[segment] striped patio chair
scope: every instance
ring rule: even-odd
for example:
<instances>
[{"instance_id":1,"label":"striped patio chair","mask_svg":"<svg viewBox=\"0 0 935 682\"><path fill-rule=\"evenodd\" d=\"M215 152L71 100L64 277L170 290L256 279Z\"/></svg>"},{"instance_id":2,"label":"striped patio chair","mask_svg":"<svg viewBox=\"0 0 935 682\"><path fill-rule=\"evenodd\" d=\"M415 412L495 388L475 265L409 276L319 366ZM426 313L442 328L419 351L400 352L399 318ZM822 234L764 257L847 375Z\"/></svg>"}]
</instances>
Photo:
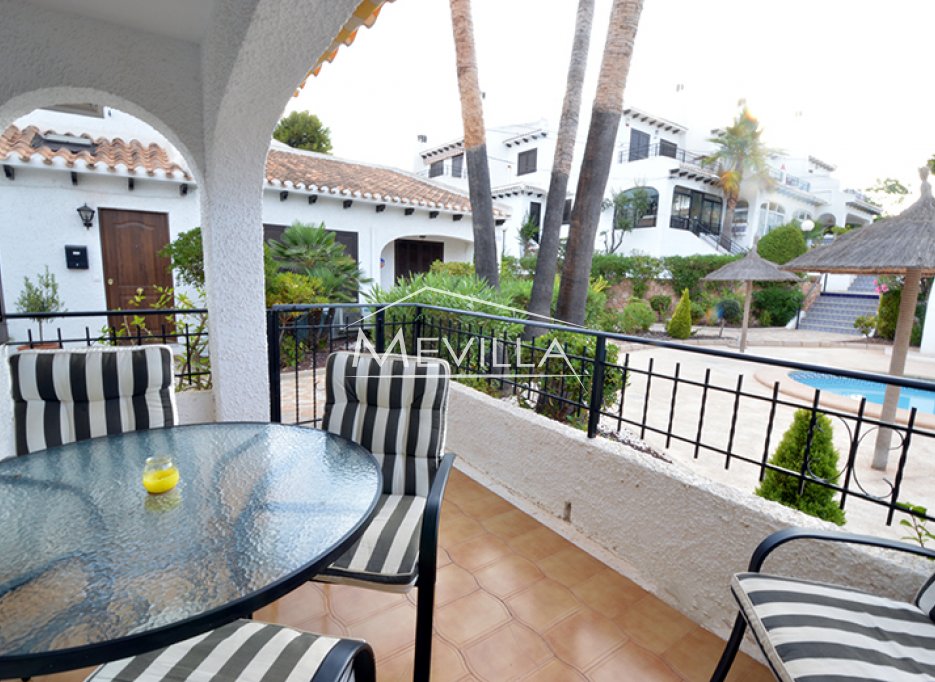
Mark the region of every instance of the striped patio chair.
<instances>
[{"instance_id":1,"label":"striped patio chair","mask_svg":"<svg viewBox=\"0 0 935 682\"><path fill-rule=\"evenodd\" d=\"M439 524L442 498L455 455L443 454L450 371L448 364L441 360L424 361L389 355L380 361L368 355L339 352L328 357L326 372L326 401L322 428L361 444L376 456L382 467L384 487L375 515L358 542L314 580L346 584L404 593L418 586L414 680L422 682L429 680Z\"/></svg>"},{"instance_id":2,"label":"striped patio chair","mask_svg":"<svg viewBox=\"0 0 935 682\"><path fill-rule=\"evenodd\" d=\"M178 421L174 390L173 359L169 346L149 345L140 347L45 350L26 350L9 356L14 410L16 453L20 455L54 446L100 436L175 425Z\"/></svg>"},{"instance_id":3,"label":"striped patio chair","mask_svg":"<svg viewBox=\"0 0 935 682\"><path fill-rule=\"evenodd\" d=\"M711 681L721 682L726 678L742 640L748 623L776 678L785 682L815 682L827 680L906 682L935 679L935 573L928 579L910 603L860 591L850 587L765 574L759 572L764 560L774 549L792 540L805 539L866 545L923 556L935 560L935 550L878 537L800 528L791 528L774 533L761 542L753 554L748 572L735 575L732 581L732 592L741 610Z\"/></svg>"},{"instance_id":4,"label":"striped patio chair","mask_svg":"<svg viewBox=\"0 0 935 682\"><path fill-rule=\"evenodd\" d=\"M369 645L361 641L323 636L251 620L239 620L212 631L148 653L108 663L98 668L87 678L85 682L181 682L187 680L234 680L244 682L375 682L375 664L372 650Z\"/></svg>"}]
</instances>

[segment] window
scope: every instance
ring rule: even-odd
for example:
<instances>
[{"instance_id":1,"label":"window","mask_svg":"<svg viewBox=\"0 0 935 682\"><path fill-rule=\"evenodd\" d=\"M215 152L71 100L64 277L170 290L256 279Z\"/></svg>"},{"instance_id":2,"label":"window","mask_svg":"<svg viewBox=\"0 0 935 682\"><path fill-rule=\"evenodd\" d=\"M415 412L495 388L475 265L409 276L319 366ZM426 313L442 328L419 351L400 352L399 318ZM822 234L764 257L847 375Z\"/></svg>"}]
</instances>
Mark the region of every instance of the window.
<instances>
[{"instance_id":1,"label":"window","mask_svg":"<svg viewBox=\"0 0 935 682\"><path fill-rule=\"evenodd\" d=\"M563 207L562 224L570 224L570 219L572 208L572 199L566 199Z\"/></svg>"},{"instance_id":2,"label":"window","mask_svg":"<svg viewBox=\"0 0 935 682\"><path fill-rule=\"evenodd\" d=\"M541 223L541 202L530 202L529 207L528 216L529 214L529 220L538 227Z\"/></svg>"},{"instance_id":3,"label":"window","mask_svg":"<svg viewBox=\"0 0 935 682\"><path fill-rule=\"evenodd\" d=\"M689 230L696 234L703 232L710 234L719 234L723 203L720 197L684 187L677 186L674 191L670 224L672 228Z\"/></svg>"},{"instance_id":4,"label":"window","mask_svg":"<svg viewBox=\"0 0 935 682\"><path fill-rule=\"evenodd\" d=\"M732 223L732 231L736 234L742 234L746 232L748 221L749 206L747 201L743 200L737 202L734 213Z\"/></svg>"},{"instance_id":5,"label":"window","mask_svg":"<svg viewBox=\"0 0 935 682\"><path fill-rule=\"evenodd\" d=\"M462 154L451 157L451 176L455 178L461 178L462 174L464 155Z\"/></svg>"},{"instance_id":6,"label":"window","mask_svg":"<svg viewBox=\"0 0 935 682\"><path fill-rule=\"evenodd\" d=\"M444 161L440 160L432 163L429 168L429 177L435 177L443 175L444 171Z\"/></svg>"},{"instance_id":7,"label":"window","mask_svg":"<svg viewBox=\"0 0 935 682\"><path fill-rule=\"evenodd\" d=\"M783 206L775 202L765 202L760 206L759 227L760 233L765 233L785 223L786 219L786 212Z\"/></svg>"},{"instance_id":8,"label":"window","mask_svg":"<svg viewBox=\"0 0 935 682\"><path fill-rule=\"evenodd\" d=\"M659 155L671 158L676 158L678 148L676 144L667 140L660 140L659 145Z\"/></svg>"},{"instance_id":9,"label":"window","mask_svg":"<svg viewBox=\"0 0 935 682\"><path fill-rule=\"evenodd\" d=\"M631 128L629 154L628 161L634 161L648 158L650 149L650 137L648 133Z\"/></svg>"},{"instance_id":10,"label":"window","mask_svg":"<svg viewBox=\"0 0 935 682\"><path fill-rule=\"evenodd\" d=\"M535 172L537 169L537 148L518 153L517 164L518 168L517 175L522 175Z\"/></svg>"},{"instance_id":11,"label":"window","mask_svg":"<svg viewBox=\"0 0 935 682\"><path fill-rule=\"evenodd\" d=\"M813 220L812 214L806 210L799 210L794 214L794 218L800 223L802 223L807 220Z\"/></svg>"},{"instance_id":12,"label":"window","mask_svg":"<svg viewBox=\"0 0 935 682\"><path fill-rule=\"evenodd\" d=\"M653 187L635 187L615 195L614 200L613 230L625 230L637 228L652 227L656 226L656 217L658 210L658 193Z\"/></svg>"}]
</instances>

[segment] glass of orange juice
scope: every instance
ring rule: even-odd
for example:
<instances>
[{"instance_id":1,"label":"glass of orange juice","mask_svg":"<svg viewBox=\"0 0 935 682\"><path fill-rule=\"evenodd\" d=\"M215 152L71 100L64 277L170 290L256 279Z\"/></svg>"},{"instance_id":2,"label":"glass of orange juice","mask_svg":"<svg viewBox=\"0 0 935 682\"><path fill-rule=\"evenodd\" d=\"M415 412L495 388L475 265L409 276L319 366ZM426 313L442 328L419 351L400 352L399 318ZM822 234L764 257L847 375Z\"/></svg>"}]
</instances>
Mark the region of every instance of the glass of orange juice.
<instances>
[{"instance_id":1,"label":"glass of orange juice","mask_svg":"<svg viewBox=\"0 0 935 682\"><path fill-rule=\"evenodd\" d=\"M179 482L179 471L170 456L155 456L146 459L142 476L142 484L150 494L161 494L173 489Z\"/></svg>"}]
</instances>

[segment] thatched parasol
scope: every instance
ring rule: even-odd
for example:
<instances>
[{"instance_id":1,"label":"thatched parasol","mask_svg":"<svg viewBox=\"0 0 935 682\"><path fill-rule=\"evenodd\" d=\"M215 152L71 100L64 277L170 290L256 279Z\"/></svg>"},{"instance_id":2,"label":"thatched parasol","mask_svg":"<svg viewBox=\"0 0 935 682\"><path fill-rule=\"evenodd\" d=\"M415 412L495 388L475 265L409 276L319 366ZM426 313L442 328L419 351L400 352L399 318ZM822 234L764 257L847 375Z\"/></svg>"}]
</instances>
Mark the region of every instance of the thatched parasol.
<instances>
[{"instance_id":1,"label":"thatched parasol","mask_svg":"<svg viewBox=\"0 0 935 682\"><path fill-rule=\"evenodd\" d=\"M854 230L785 264L783 269L800 272L807 271L828 273L901 275L905 277L889 371L894 377L903 375L913 325L921 278L935 274L935 200L928 180L929 168L920 168L921 197L900 214ZM891 429L881 428L878 433L872 467L885 470L892 436ZM894 423L900 391L898 387L887 385L881 417L882 422Z\"/></svg>"},{"instance_id":2,"label":"thatched parasol","mask_svg":"<svg viewBox=\"0 0 935 682\"><path fill-rule=\"evenodd\" d=\"M708 274L704 279L708 281L740 281L745 282L745 287L743 317L739 351L744 353L747 343L747 333L752 295L752 288L753 282L773 281L797 281L797 277L788 272L784 272L771 262L759 257L755 243L743 258L733 261L713 272Z\"/></svg>"}]
</instances>

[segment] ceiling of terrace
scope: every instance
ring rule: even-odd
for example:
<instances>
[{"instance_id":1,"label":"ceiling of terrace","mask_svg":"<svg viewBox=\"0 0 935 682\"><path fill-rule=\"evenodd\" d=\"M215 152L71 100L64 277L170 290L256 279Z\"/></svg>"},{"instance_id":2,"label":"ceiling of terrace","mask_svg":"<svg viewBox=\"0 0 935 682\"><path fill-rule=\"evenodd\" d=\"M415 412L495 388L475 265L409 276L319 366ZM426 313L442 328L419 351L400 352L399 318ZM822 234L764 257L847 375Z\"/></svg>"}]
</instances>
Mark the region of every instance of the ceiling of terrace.
<instances>
[{"instance_id":1,"label":"ceiling of terrace","mask_svg":"<svg viewBox=\"0 0 935 682\"><path fill-rule=\"evenodd\" d=\"M215 0L31 0L32 4L69 14L75 14L137 30L195 43L201 42L207 30Z\"/></svg>"}]
</instances>

